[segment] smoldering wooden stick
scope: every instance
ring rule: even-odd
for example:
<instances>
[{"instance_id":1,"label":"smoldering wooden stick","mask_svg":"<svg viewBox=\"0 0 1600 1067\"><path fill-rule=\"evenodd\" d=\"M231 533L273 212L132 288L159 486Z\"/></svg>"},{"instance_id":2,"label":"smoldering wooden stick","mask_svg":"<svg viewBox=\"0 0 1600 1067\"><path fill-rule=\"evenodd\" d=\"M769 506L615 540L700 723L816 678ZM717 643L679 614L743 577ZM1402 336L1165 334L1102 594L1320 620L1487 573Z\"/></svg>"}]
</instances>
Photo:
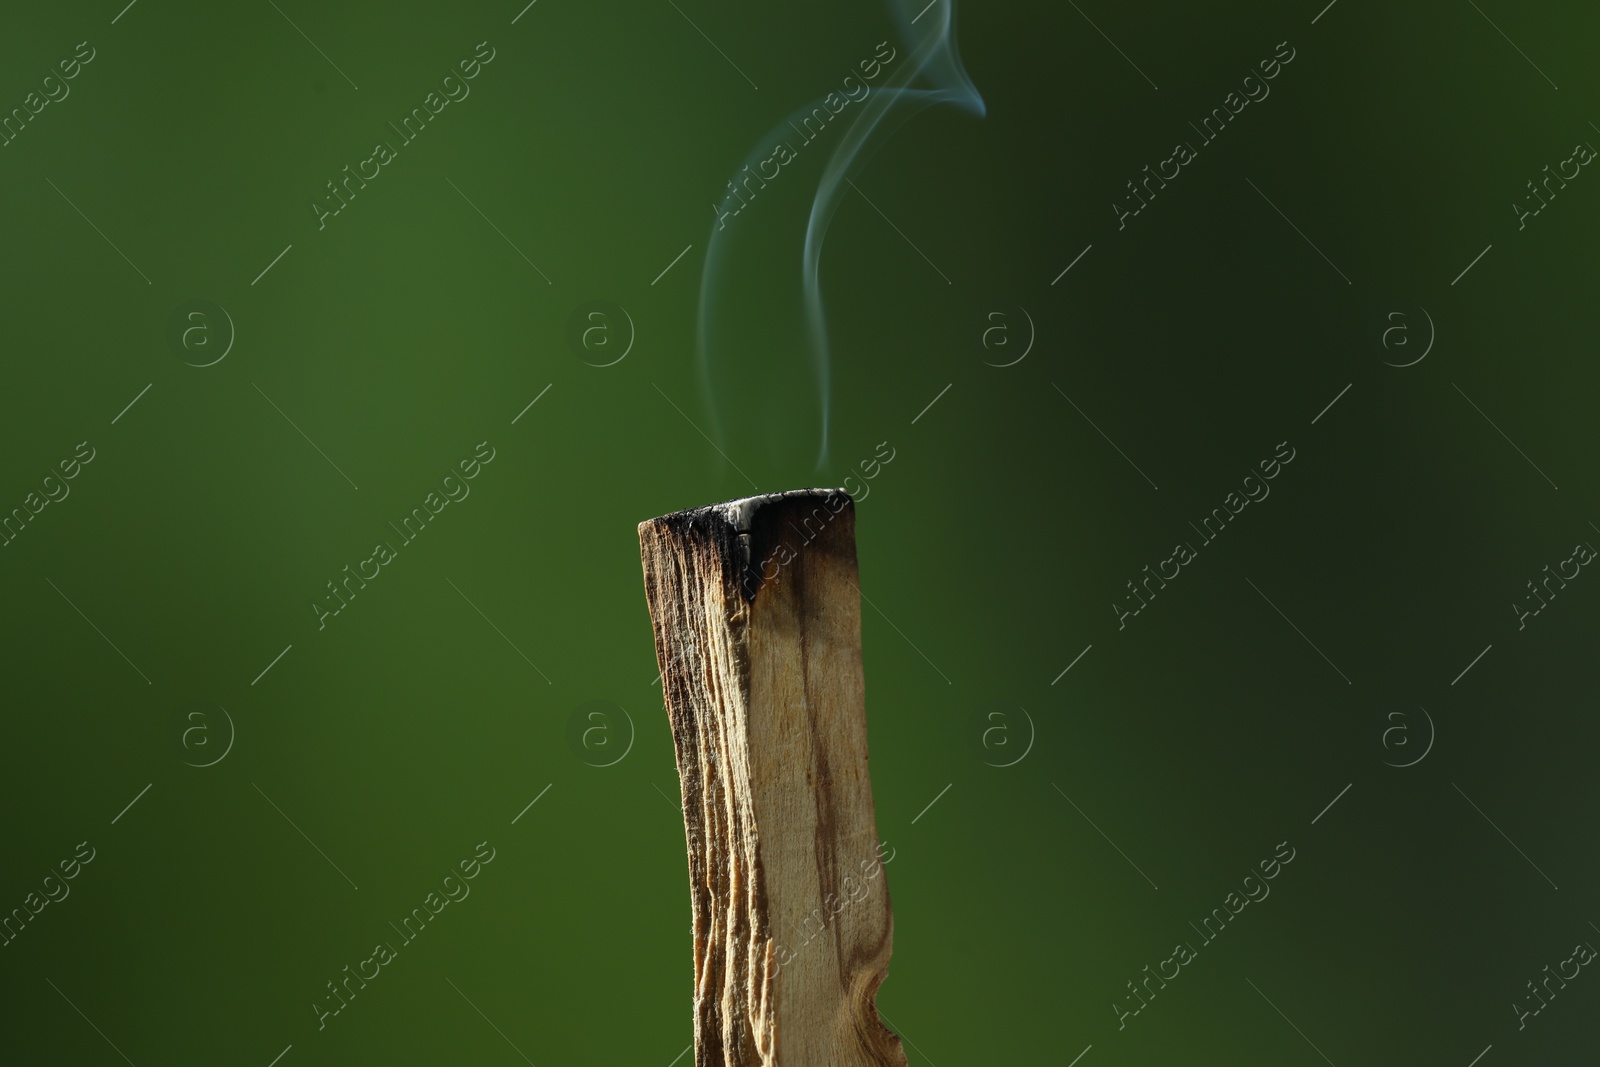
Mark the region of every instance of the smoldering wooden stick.
<instances>
[{"instance_id":1,"label":"smoldering wooden stick","mask_svg":"<svg viewBox=\"0 0 1600 1067\"><path fill-rule=\"evenodd\" d=\"M681 782L692 896L696 1067L906 1067L901 1040L881 1023L874 1003L891 955L892 917L885 873L880 864L868 764L853 501L843 490L816 489L755 497L668 515L639 525L646 590Z\"/></svg>"}]
</instances>

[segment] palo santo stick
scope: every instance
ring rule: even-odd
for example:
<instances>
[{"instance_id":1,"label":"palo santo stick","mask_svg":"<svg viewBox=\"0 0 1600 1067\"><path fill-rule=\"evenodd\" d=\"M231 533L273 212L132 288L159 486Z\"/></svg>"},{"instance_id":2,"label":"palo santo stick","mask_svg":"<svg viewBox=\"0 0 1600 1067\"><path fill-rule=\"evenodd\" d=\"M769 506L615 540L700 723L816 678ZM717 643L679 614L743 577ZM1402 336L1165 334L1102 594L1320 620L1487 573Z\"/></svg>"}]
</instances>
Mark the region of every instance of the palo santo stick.
<instances>
[{"instance_id":1,"label":"palo santo stick","mask_svg":"<svg viewBox=\"0 0 1600 1067\"><path fill-rule=\"evenodd\" d=\"M901 1041L879 1019L874 1000L891 958L892 915L876 830L868 767L853 500L841 490L806 490L734 501L652 519L639 526L646 590L680 775L692 894L696 1067L907 1067Z\"/></svg>"}]
</instances>

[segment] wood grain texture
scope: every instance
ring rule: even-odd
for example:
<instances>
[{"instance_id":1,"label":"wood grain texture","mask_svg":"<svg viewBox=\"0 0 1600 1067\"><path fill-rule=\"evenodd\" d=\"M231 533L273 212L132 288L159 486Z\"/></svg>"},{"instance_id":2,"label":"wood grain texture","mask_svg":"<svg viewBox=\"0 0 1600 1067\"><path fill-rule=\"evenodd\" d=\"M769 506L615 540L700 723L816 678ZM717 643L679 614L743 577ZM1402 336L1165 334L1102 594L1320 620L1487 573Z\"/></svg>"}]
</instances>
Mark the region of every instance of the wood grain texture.
<instances>
[{"instance_id":1,"label":"wood grain texture","mask_svg":"<svg viewBox=\"0 0 1600 1067\"><path fill-rule=\"evenodd\" d=\"M694 1014L696 1067L906 1067L901 1040L880 1022L874 1000L891 958L892 915L876 830L868 765L853 502L842 490L805 490L686 511L642 523L639 528L646 589L680 775L691 887L694 943Z\"/></svg>"}]
</instances>

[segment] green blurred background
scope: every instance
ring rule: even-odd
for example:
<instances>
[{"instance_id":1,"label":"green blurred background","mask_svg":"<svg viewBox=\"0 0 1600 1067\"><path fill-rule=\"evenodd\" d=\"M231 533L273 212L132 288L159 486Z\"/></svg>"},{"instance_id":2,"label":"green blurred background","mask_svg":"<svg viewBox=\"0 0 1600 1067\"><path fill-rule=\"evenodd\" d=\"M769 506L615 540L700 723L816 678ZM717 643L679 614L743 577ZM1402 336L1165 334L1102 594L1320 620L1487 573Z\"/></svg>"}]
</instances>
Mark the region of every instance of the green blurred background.
<instances>
[{"instance_id":1,"label":"green blurred background","mask_svg":"<svg viewBox=\"0 0 1600 1067\"><path fill-rule=\"evenodd\" d=\"M21 908L84 840L95 858L0 951L7 1063L689 1063L692 946L678 788L642 589L635 526L643 518L753 492L838 484L885 443L894 452L857 508L872 775L895 910L896 953L879 1002L916 1064L1461 1064L1589 1063L1600 980L1577 977L1535 1017L1527 984L1600 935L1590 765L1599 579L1578 577L1521 630L1512 603L1596 531L1593 332L1598 180L1581 173L1520 230L1514 203L1596 131L1593 8L1472 4L974 5L736 4L719 1L349 6L111 2L14 10L0 42L0 110L18 107L86 39L95 56L0 154L5 226L0 508L21 507L83 440L95 457L0 553L6 655L3 909ZM833 373L826 463L795 344L796 244L829 144L752 202L738 262L703 271L724 183L773 128L889 40L905 61L949 27L987 113L937 104L874 139L851 168L821 261ZM494 60L322 230L308 205L485 40ZM1285 440L1294 463L1124 629L1112 605ZM1282 42L1294 61L1123 230L1111 205ZM310 606L486 440L495 460L324 629ZM314 1005L483 841L496 851L470 888L320 1031ZM695 343L702 286L734 284L746 350L703 365ZM1212 945L1189 930L1285 840L1296 858ZM169 321L196 299L225 308L235 343L214 366L168 341ZM1188 939L1199 956L1136 1017L1127 985ZM626 358L569 344L570 324L595 301ZM211 311L203 338L220 346L230 329Z\"/></svg>"}]
</instances>

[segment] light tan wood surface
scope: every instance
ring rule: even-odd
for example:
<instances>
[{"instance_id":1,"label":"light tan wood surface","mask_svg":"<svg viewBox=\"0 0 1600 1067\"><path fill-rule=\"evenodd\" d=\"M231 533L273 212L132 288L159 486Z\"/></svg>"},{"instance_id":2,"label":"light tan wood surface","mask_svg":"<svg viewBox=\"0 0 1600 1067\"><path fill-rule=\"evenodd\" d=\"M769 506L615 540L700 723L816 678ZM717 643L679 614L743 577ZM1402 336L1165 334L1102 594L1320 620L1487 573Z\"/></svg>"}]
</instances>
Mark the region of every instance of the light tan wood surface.
<instances>
[{"instance_id":1,"label":"light tan wood surface","mask_svg":"<svg viewBox=\"0 0 1600 1067\"><path fill-rule=\"evenodd\" d=\"M868 763L853 501L840 490L805 490L696 509L648 521L639 527L647 597L676 751L686 832L693 916L695 1065L704 1067L905 1067L900 1039L881 1023L874 1003L892 952L892 915L876 830Z\"/></svg>"}]
</instances>

